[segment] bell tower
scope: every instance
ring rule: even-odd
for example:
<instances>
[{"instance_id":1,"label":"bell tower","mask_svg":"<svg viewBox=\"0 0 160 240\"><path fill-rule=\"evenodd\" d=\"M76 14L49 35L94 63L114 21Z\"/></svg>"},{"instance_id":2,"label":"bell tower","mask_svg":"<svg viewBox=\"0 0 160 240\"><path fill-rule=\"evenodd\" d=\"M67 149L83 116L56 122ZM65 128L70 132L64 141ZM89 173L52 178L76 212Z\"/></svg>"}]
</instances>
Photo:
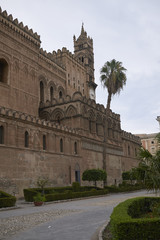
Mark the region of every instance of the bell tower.
<instances>
[{"instance_id":1,"label":"bell tower","mask_svg":"<svg viewBox=\"0 0 160 240\"><path fill-rule=\"evenodd\" d=\"M76 39L75 35L73 38L74 42L74 54L75 58L82 62L85 66L87 70L87 83L89 91L89 96L90 98L95 100L95 90L97 86L96 82L95 84L94 73L94 62L93 43L93 39L89 37L84 29L84 25L82 22L81 32L80 36Z\"/></svg>"}]
</instances>

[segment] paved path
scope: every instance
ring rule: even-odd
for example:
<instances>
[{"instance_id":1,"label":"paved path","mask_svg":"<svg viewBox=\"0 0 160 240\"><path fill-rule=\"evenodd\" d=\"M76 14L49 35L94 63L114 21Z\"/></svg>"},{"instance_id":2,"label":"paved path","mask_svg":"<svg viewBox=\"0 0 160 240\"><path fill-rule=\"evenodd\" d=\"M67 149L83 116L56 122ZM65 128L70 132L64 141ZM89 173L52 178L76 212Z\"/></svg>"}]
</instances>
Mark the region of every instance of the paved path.
<instances>
[{"instance_id":1,"label":"paved path","mask_svg":"<svg viewBox=\"0 0 160 240\"><path fill-rule=\"evenodd\" d=\"M101 197L71 201L66 202L54 203L47 204L41 207L36 207L32 204L22 203L24 202L18 202L18 209L14 209L10 210L0 211L0 240L90 240L97 239L97 231L105 222L109 217L113 209L118 203L127 199L132 198L138 196L149 196L154 194L149 194L145 191L139 191L132 193L125 193L113 194Z\"/></svg>"}]
</instances>

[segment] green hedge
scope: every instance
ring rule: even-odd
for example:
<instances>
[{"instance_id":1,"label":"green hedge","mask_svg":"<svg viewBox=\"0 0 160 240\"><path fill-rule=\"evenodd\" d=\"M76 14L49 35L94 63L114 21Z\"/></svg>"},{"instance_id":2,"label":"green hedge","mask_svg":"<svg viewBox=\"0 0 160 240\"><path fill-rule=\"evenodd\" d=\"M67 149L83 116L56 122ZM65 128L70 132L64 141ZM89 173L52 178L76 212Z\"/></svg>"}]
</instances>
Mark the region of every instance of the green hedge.
<instances>
[{"instance_id":1,"label":"green hedge","mask_svg":"<svg viewBox=\"0 0 160 240\"><path fill-rule=\"evenodd\" d=\"M74 187L68 186L66 187L57 187L44 188L44 194L46 195L50 194L52 195L59 194L64 194L65 197L66 191L72 191L76 192ZM29 202L33 202L34 200L33 201L34 196L35 196L40 192L41 194L42 190L39 188L28 188L30 189L25 189L23 190L24 194L25 201ZM81 186L83 187L77 188L78 193L79 192L93 191L91 190L93 189L97 189L95 190L100 191L100 188L91 187L85 186ZM62 197L62 199L66 199L68 198L63 198L63 195L60 198Z\"/></svg>"},{"instance_id":2,"label":"green hedge","mask_svg":"<svg viewBox=\"0 0 160 240\"><path fill-rule=\"evenodd\" d=\"M16 197L13 196L0 190L0 208L6 207L10 207L15 206L16 201Z\"/></svg>"},{"instance_id":3,"label":"green hedge","mask_svg":"<svg viewBox=\"0 0 160 240\"><path fill-rule=\"evenodd\" d=\"M137 198L129 199L115 207L111 215L111 229L113 237L113 240L155 240L160 238L160 218L140 218L141 213L142 214L148 211L150 211L150 207L153 202L160 202L160 198L139 197L141 198ZM134 218L136 217L134 216L139 217L139 218Z\"/></svg>"},{"instance_id":4,"label":"green hedge","mask_svg":"<svg viewBox=\"0 0 160 240\"><path fill-rule=\"evenodd\" d=\"M126 192L140 190L145 188L141 185L135 184L136 185L127 184L125 185L120 185L119 187L114 185L110 186L105 186L105 190L106 189L111 193Z\"/></svg>"},{"instance_id":5,"label":"green hedge","mask_svg":"<svg viewBox=\"0 0 160 240\"><path fill-rule=\"evenodd\" d=\"M67 191L63 193L48 194L46 195L45 196L47 202L51 201L62 200L71 199L84 197L95 196L107 194L109 192L106 190L95 190L97 189L94 190L81 192L77 192Z\"/></svg>"},{"instance_id":6,"label":"green hedge","mask_svg":"<svg viewBox=\"0 0 160 240\"><path fill-rule=\"evenodd\" d=\"M78 196L78 194L85 192L88 192L96 190L99 192L97 195L101 195L101 192L98 191L103 191L105 190L105 193L102 193L102 195L108 193L112 193L125 192L129 191L138 190L142 189L142 186L136 185L128 185L130 184L119 186L121 187L113 186L107 186L103 189L97 187L89 186L77 186L75 182L73 185L73 186L60 187L56 187L44 188L44 194L46 195L50 194L55 196L56 200L72 198L73 193L70 197L67 198L66 193L66 191L70 191L76 193L78 192L77 196L77 197L81 197L83 196ZM41 188L31 188L27 189L23 189L25 201L29 202L33 202L33 197L37 195L37 193L42 192ZM63 195L58 198L60 199L57 199L59 195L56 195L57 194L63 194ZM92 195L90 195L88 196L93 196L93 192ZM73 198L75 198L74 196ZM64 195L64 198L63 196Z\"/></svg>"}]
</instances>

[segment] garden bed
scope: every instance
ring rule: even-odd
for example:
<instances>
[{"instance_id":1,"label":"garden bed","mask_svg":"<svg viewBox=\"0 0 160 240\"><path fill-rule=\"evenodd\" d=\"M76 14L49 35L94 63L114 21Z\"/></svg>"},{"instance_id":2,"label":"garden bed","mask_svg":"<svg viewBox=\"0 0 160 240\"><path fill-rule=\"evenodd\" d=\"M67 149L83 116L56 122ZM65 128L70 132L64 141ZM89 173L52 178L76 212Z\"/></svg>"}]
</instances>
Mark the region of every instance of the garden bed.
<instances>
[{"instance_id":1,"label":"garden bed","mask_svg":"<svg viewBox=\"0 0 160 240\"><path fill-rule=\"evenodd\" d=\"M138 198L129 199L121 203L115 207L111 215L111 231L113 236L113 240L159 240L160 238L160 217L148 218L144 217L144 214L148 214L151 210L151 206L156 203L160 203L160 198L156 197L140 197Z\"/></svg>"}]
</instances>

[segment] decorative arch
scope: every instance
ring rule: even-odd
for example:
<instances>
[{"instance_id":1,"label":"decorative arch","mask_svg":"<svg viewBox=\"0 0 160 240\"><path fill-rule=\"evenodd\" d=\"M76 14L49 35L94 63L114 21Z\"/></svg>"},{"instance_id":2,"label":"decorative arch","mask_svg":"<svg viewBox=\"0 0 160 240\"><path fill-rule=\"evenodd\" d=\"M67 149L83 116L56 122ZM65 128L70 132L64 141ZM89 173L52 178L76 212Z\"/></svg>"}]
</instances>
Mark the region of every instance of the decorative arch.
<instances>
[{"instance_id":1,"label":"decorative arch","mask_svg":"<svg viewBox=\"0 0 160 240\"><path fill-rule=\"evenodd\" d=\"M73 102L75 100L82 100L83 98L81 92L77 91L73 94L72 98Z\"/></svg>"},{"instance_id":2,"label":"decorative arch","mask_svg":"<svg viewBox=\"0 0 160 240\"><path fill-rule=\"evenodd\" d=\"M33 81L35 78L35 70L33 69L31 69L30 74Z\"/></svg>"},{"instance_id":3,"label":"decorative arch","mask_svg":"<svg viewBox=\"0 0 160 240\"><path fill-rule=\"evenodd\" d=\"M65 97L65 91L63 87L61 86L59 86L58 89L59 99L60 99L64 97Z\"/></svg>"},{"instance_id":4,"label":"decorative arch","mask_svg":"<svg viewBox=\"0 0 160 240\"><path fill-rule=\"evenodd\" d=\"M95 114L93 110L91 108L88 112L88 119L89 127L88 125L89 129L90 134L91 133L96 131L95 126L96 128L95 123Z\"/></svg>"},{"instance_id":5,"label":"decorative arch","mask_svg":"<svg viewBox=\"0 0 160 240\"><path fill-rule=\"evenodd\" d=\"M41 119L43 119L47 121L50 121L51 117L49 112L45 111L40 112L40 115L39 115Z\"/></svg>"},{"instance_id":6,"label":"decorative arch","mask_svg":"<svg viewBox=\"0 0 160 240\"><path fill-rule=\"evenodd\" d=\"M88 117L88 114L86 105L82 105L81 111L83 116L84 117Z\"/></svg>"},{"instance_id":7,"label":"decorative arch","mask_svg":"<svg viewBox=\"0 0 160 240\"><path fill-rule=\"evenodd\" d=\"M26 77L28 77L28 68L26 64L25 64L23 68L23 71Z\"/></svg>"},{"instance_id":8,"label":"decorative arch","mask_svg":"<svg viewBox=\"0 0 160 240\"><path fill-rule=\"evenodd\" d=\"M54 94L56 90L56 86L53 81L50 81L48 85L48 92L50 101L52 101L54 97Z\"/></svg>"},{"instance_id":9,"label":"decorative arch","mask_svg":"<svg viewBox=\"0 0 160 240\"><path fill-rule=\"evenodd\" d=\"M57 108L59 109L55 109L52 113L51 116L51 120L54 121L58 122L60 124L61 121L64 117L64 113L61 109Z\"/></svg>"},{"instance_id":10,"label":"decorative arch","mask_svg":"<svg viewBox=\"0 0 160 240\"><path fill-rule=\"evenodd\" d=\"M66 113L66 117L72 117L76 115L77 113L77 112L76 108L72 105L71 105L67 108Z\"/></svg>"},{"instance_id":11,"label":"decorative arch","mask_svg":"<svg viewBox=\"0 0 160 240\"><path fill-rule=\"evenodd\" d=\"M131 150L129 144L128 146L128 156L132 155L131 154Z\"/></svg>"},{"instance_id":12,"label":"decorative arch","mask_svg":"<svg viewBox=\"0 0 160 240\"><path fill-rule=\"evenodd\" d=\"M104 131L103 130L102 118L102 114L101 116L98 112L96 116L96 131L97 135L102 135Z\"/></svg>"},{"instance_id":13,"label":"decorative arch","mask_svg":"<svg viewBox=\"0 0 160 240\"><path fill-rule=\"evenodd\" d=\"M102 115L101 115L98 113L97 112L96 118L96 122L100 124L102 124Z\"/></svg>"},{"instance_id":14,"label":"decorative arch","mask_svg":"<svg viewBox=\"0 0 160 240\"><path fill-rule=\"evenodd\" d=\"M44 85L43 81L40 81L40 102L44 102Z\"/></svg>"},{"instance_id":15,"label":"decorative arch","mask_svg":"<svg viewBox=\"0 0 160 240\"><path fill-rule=\"evenodd\" d=\"M88 116L89 120L94 121L95 121L95 114L93 110L91 108L88 112Z\"/></svg>"}]
</instances>

